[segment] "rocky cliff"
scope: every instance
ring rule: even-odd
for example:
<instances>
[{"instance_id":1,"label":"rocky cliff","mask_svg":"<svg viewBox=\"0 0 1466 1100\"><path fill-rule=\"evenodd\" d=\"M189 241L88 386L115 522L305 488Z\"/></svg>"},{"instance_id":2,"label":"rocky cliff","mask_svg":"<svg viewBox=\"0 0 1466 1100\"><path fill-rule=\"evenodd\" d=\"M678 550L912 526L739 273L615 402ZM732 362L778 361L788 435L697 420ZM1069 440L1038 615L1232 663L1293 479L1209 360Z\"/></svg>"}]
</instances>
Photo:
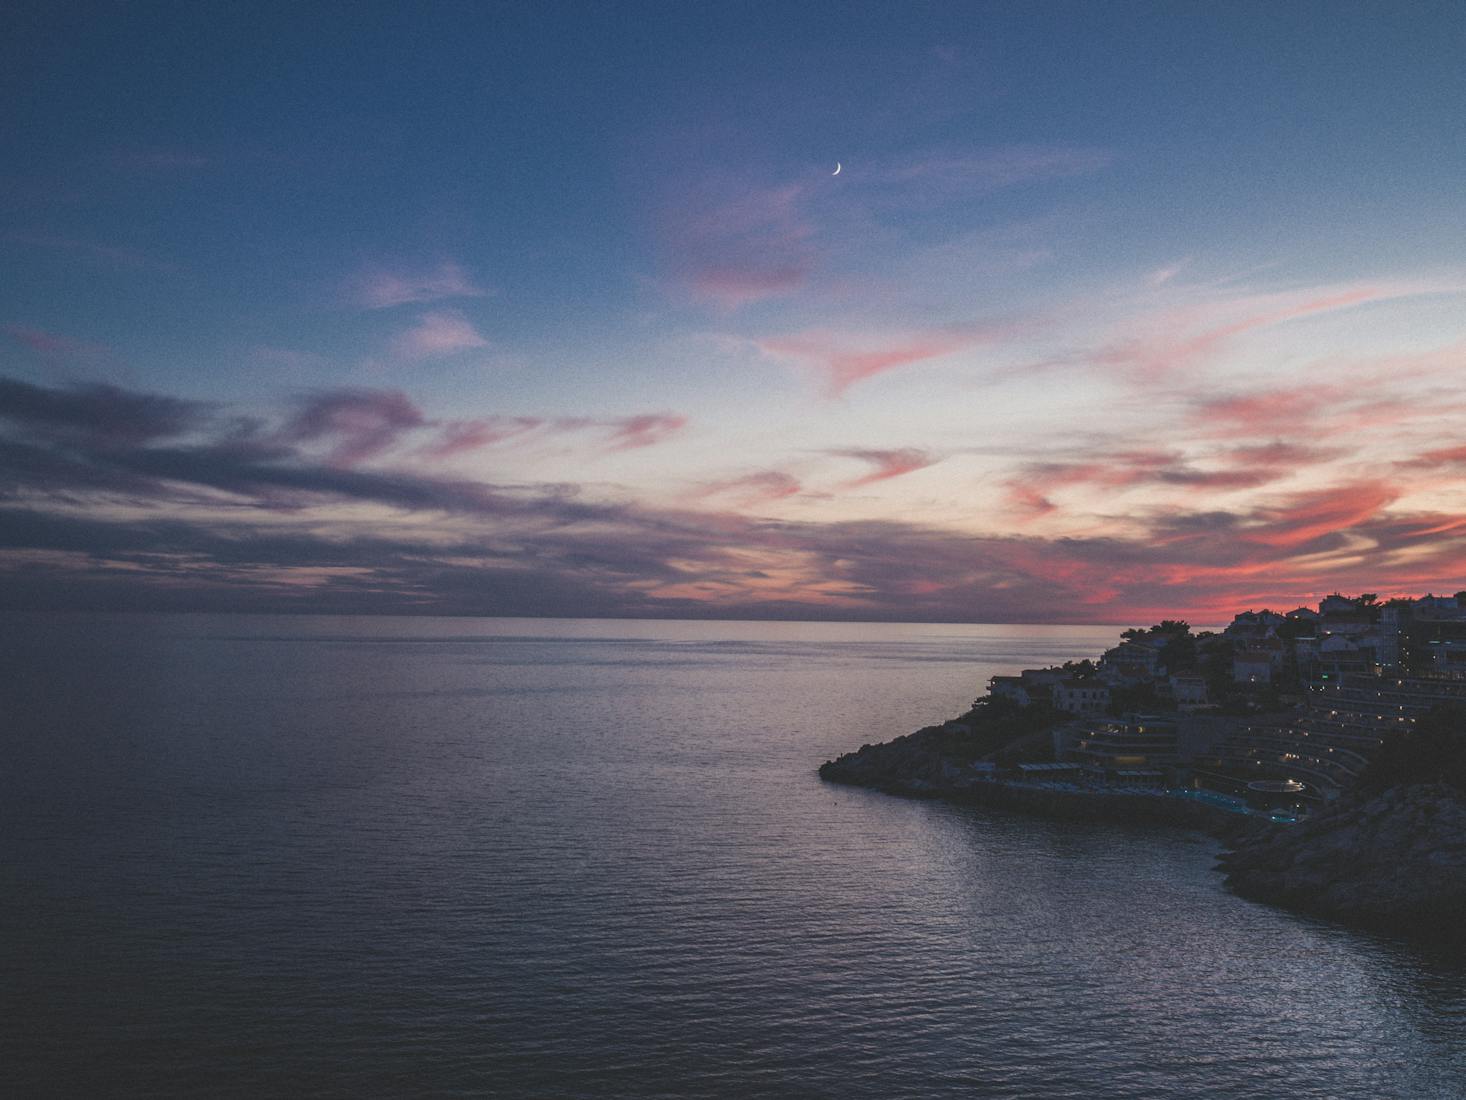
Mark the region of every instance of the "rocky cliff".
<instances>
[{"instance_id":1,"label":"rocky cliff","mask_svg":"<svg viewBox=\"0 0 1466 1100\"><path fill-rule=\"evenodd\" d=\"M1228 885L1241 895L1359 925L1399 933L1458 936L1466 930L1466 797L1458 789L1441 784L1398 786L1372 797L1343 800L1293 828L1258 827L1235 839L1235 849L1220 859Z\"/></svg>"},{"instance_id":2,"label":"rocky cliff","mask_svg":"<svg viewBox=\"0 0 1466 1100\"><path fill-rule=\"evenodd\" d=\"M895 793L935 795L951 794L976 782L976 776L969 769L963 769L944 751L942 727L928 727L885 743L864 745L820 766L819 775L826 780L873 788Z\"/></svg>"},{"instance_id":3,"label":"rocky cliff","mask_svg":"<svg viewBox=\"0 0 1466 1100\"><path fill-rule=\"evenodd\" d=\"M1205 804L1157 795L1059 790L992 781L973 769L974 750L1004 743L991 732L961 721L927 728L883 744L866 745L819 768L823 779L901 794L987 805L1072 820L1147 822L1206 829L1225 838L1232 848L1219 862L1229 886L1242 896L1392 933L1466 939L1466 791L1443 783L1401 783L1381 793L1345 798L1296 825L1281 825L1260 819L1247 820Z\"/></svg>"}]
</instances>

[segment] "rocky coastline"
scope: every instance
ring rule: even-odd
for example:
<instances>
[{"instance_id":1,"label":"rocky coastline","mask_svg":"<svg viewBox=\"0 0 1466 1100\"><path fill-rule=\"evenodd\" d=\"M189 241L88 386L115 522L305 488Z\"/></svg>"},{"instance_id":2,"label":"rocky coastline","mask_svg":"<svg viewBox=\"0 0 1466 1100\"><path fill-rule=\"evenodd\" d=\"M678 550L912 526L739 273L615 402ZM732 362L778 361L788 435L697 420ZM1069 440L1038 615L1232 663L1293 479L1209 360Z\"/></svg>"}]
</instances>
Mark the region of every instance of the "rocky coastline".
<instances>
[{"instance_id":1,"label":"rocky coastline","mask_svg":"<svg viewBox=\"0 0 1466 1100\"><path fill-rule=\"evenodd\" d=\"M1466 797L1455 787L1438 783L1399 785L1376 795L1347 797L1291 828L1255 827L1234 838L1232 848L1219 862L1228 886L1242 896L1380 931L1466 940Z\"/></svg>"},{"instance_id":2,"label":"rocky coastline","mask_svg":"<svg viewBox=\"0 0 1466 1100\"><path fill-rule=\"evenodd\" d=\"M1235 815L1209 804L1145 793L1057 789L1051 785L1028 785L985 777L941 750L941 744L950 727L929 727L887 742L865 746L823 764L818 773L823 780L905 796L936 799L968 805L983 805L1069 820L1170 825L1222 834L1237 827Z\"/></svg>"},{"instance_id":3,"label":"rocky coastline","mask_svg":"<svg viewBox=\"0 0 1466 1100\"><path fill-rule=\"evenodd\" d=\"M1070 820L1164 825L1206 831L1222 839L1229 849L1218 861L1228 887L1242 897L1397 936L1466 939L1466 795L1454 786L1436 783L1403 784L1377 794L1346 797L1298 824L1278 824L1261 817L1244 818L1207 803L1159 795L1054 789L984 777L972 764L945 751L951 740L951 726L926 728L881 744L865 745L819 767L824 780L902 795L993 807Z\"/></svg>"}]
</instances>

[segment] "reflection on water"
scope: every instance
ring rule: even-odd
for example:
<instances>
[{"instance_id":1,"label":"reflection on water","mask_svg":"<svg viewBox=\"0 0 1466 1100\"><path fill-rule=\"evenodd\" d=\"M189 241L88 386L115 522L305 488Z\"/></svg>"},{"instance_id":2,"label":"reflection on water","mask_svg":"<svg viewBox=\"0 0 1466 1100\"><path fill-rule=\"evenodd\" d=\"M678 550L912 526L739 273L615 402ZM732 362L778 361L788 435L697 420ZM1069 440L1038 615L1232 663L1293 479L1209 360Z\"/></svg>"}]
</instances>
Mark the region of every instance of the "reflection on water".
<instances>
[{"instance_id":1,"label":"reflection on water","mask_svg":"<svg viewBox=\"0 0 1466 1100\"><path fill-rule=\"evenodd\" d=\"M1040 821L823 785L813 769L830 755L959 713L994 672L1097 652L1114 632L1084 628L214 617L7 619L1 640L5 764L0 779L4 1072L30 1094L367 1094L1165 1097L1459 1097L1466 1074L1466 962L1444 950L1395 944L1253 905L1223 892L1206 837Z\"/></svg>"}]
</instances>

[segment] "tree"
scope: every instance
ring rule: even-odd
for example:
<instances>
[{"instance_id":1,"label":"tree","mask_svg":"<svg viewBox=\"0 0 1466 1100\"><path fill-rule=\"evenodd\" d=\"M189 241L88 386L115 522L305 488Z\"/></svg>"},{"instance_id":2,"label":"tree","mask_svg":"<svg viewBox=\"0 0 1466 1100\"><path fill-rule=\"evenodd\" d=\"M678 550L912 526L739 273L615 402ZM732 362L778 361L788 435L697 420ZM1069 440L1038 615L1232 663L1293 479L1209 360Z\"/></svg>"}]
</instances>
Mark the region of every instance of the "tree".
<instances>
[{"instance_id":1,"label":"tree","mask_svg":"<svg viewBox=\"0 0 1466 1100\"><path fill-rule=\"evenodd\" d=\"M1116 685L1111 687L1108 712L1114 716L1122 716L1128 713L1151 713L1164 710L1175 710L1175 703L1168 701L1161 701L1156 694L1155 684L1151 682L1144 682L1134 685Z\"/></svg>"},{"instance_id":2,"label":"tree","mask_svg":"<svg viewBox=\"0 0 1466 1100\"><path fill-rule=\"evenodd\" d=\"M1183 620L1166 619L1151 627L1145 635L1164 640L1163 658L1165 667L1170 673L1192 668L1196 662L1196 640L1190 633L1189 623Z\"/></svg>"}]
</instances>

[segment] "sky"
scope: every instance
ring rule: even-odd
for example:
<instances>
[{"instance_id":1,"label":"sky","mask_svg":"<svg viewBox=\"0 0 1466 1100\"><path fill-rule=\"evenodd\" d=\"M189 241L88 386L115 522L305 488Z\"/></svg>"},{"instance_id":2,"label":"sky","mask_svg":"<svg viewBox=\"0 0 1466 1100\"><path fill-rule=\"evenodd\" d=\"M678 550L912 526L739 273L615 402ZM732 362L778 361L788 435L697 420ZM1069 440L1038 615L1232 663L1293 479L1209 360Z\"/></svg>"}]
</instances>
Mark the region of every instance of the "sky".
<instances>
[{"instance_id":1,"label":"sky","mask_svg":"<svg viewBox=\"0 0 1466 1100\"><path fill-rule=\"evenodd\" d=\"M1243 608L1289 608L1335 590L1406 594L1466 589L1466 5L1274 3L70 4L10 3L0 58L0 609L217 611L1117 623L1181 616L1214 623Z\"/></svg>"}]
</instances>

